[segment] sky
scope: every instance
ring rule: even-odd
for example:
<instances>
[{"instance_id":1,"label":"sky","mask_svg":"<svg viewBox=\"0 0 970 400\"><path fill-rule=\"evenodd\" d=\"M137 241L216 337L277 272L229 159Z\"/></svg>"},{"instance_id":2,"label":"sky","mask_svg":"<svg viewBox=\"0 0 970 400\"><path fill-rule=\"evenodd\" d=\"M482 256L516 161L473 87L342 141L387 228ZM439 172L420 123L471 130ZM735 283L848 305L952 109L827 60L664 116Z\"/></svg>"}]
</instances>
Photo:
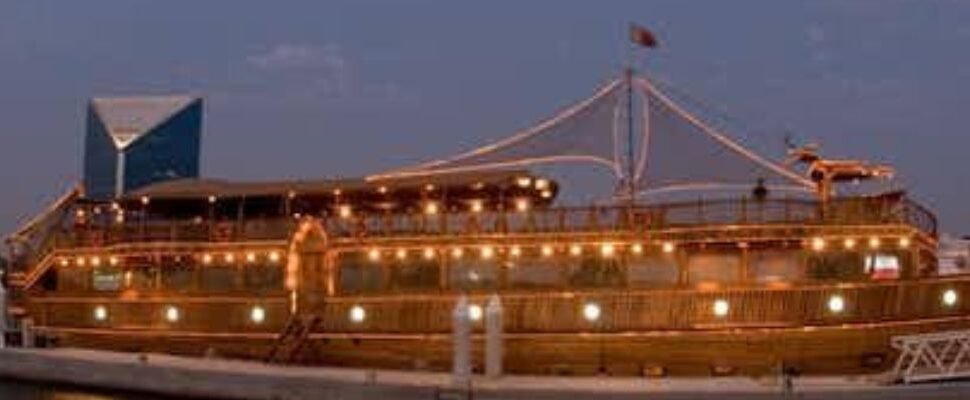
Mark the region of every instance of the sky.
<instances>
[{"instance_id":1,"label":"sky","mask_svg":"<svg viewBox=\"0 0 970 400\"><path fill-rule=\"evenodd\" d=\"M970 85L970 2L881 0L780 2L776 1L406 1L149 1L145 0L27 1L0 0L0 232L9 232L81 178L85 102L93 96L192 93L205 97L202 169L205 176L236 179L276 179L357 176L449 155L504 137L592 93L595 88L620 73L627 50L627 26L632 21L654 30L662 46L642 57L642 69L743 123L747 134L779 151L784 134L822 143L824 155L869 159L894 165L913 196L937 212L944 231L970 235L970 136L966 130Z\"/></svg>"}]
</instances>

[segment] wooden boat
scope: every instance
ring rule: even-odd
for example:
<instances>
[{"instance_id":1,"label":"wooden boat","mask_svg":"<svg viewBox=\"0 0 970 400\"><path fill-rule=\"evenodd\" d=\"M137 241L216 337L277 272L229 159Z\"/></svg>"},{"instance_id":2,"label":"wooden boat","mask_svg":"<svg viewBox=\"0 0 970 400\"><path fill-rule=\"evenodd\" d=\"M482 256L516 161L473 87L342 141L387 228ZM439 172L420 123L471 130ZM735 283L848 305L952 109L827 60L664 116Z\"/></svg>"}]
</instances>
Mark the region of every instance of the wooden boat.
<instances>
[{"instance_id":1,"label":"wooden boat","mask_svg":"<svg viewBox=\"0 0 970 400\"><path fill-rule=\"evenodd\" d=\"M519 374L717 375L770 373L783 366L809 373L858 373L885 370L894 356L889 344L893 335L970 327L970 278L939 276L936 265L937 223L933 214L900 191L837 195L838 182L885 176L890 170L858 161L835 161L822 158L810 147L791 152L807 166L803 181L817 194L788 195L750 179L744 192L729 197L705 196L676 201L641 201L632 190L612 203L582 206L559 205L561 181L523 169L492 168L524 165L496 156L484 163L481 158L514 144L537 150L542 137L557 145L569 140L549 127L585 113L597 101L631 88L655 89L649 81L628 76L559 117L496 145L441 162L361 179L265 182L174 180L134 190L112 201L93 201L76 188L31 225L9 238L13 264L9 278L13 316L52 345L250 358L356 367L446 370L451 360L451 313L459 296L470 298L477 366L482 364L482 308L489 297L497 294L504 309L505 370ZM675 112L734 156L769 169L788 167L762 159L654 94L645 101ZM531 159L590 159L591 155L561 152L529 155ZM609 113L625 103L607 103ZM653 138L664 133L654 124Z\"/></svg>"}]
</instances>

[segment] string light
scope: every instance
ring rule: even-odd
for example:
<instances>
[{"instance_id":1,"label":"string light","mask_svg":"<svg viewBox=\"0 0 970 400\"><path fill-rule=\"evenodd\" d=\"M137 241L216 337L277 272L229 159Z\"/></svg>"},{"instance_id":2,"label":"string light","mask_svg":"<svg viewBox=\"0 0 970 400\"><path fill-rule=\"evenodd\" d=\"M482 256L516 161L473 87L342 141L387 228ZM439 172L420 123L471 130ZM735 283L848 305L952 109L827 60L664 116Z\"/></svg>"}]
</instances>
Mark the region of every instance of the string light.
<instances>
[{"instance_id":1,"label":"string light","mask_svg":"<svg viewBox=\"0 0 970 400\"><path fill-rule=\"evenodd\" d=\"M235 260L235 256L233 253L229 252L224 255L224 261L227 263L233 263Z\"/></svg>"},{"instance_id":2,"label":"string light","mask_svg":"<svg viewBox=\"0 0 970 400\"><path fill-rule=\"evenodd\" d=\"M203 255L202 258L203 263L207 265L212 263L213 259L213 255L207 253Z\"/></svg>"},{"instance_id":3,"label":"string light","mask_svg":"<svg viewBox=\"0 0 970 400\"><path fill-rule=\"evenodd\" d=\"M246 257L246 262L251 264L256 262L256 254L253 252L248 252L245 257Z\"/></svg>"},{"instance_id":4,"label":"string light","mask_svg":"<svg viewBox=\"0 0 970 400\"><path fill-rule=\"evenodd\" d=\"M615 250L615 245L611 243L605 243L601 245L601 255L606 258L610 258L614 256L616 249Z\"/></svg>"},{"instance_id":5,"label":"string light","mask_svg":"<svg viewBox=\"0 0 970 400\"><path fill-rule=\"evenodd\" d=\"M856 245L856 240L852 238L846 238L843 243L845 248L850 250L854 248Z\"/></svg>"},{"instance_id":6,"label":"string light","mask_svg":"<svg viewBox=\"0 0 970 400\"><path fill-rule=\"evenodd\" d=\"M529 188L527 187L531 186L532 182L531 178L527 177L521 177L517 179L517 185L523 188Z\"/></svg>"},{"instance_id":7,"label":"string light","mask_svg":"<svg viewBox=\"0 0 970 400\"><path fill-rule=\"evenodd\" d=\"M109 264L112 266L117 266L120 262L119 258L115 256L110 256L109 259Z\"/></svg>"},{"instance_id":8,"label":"string light","mask_svg":"<svg viewBox=\"0 0 970 400\"><path fill-rule=\"evenodd\" d=\"M424 259L429 260L433 260L436 254L436 253L434 249L430 247L428 247L423 250L423 255Z\"/></svg>"},{"instance_id":9,"label":"string light","mask_svg":"<svg viewBox=\"0 0 970 400\"><path fill-rule=\"evenodd\" d=\"M474 200L471 200L470 205L471 212L475 213L479 213L483 211L484 207L483 202L482 200L476 200L478 199Z\"/></svg>"},{"instance_id":10,"label":"string light","mask_svg":"<svg viewBox=\"0 0 970 400\"><path fill-rule=\"evenodd\" d=\"M483 246L481 250L481 258L486 260L491 259L494 255L494 249L490 246Z\"/></svg>"},{"instance_id":11,"label":"string light","mask_svg":"<svg viewBox=\"0 0 970 400\"><path fill-rule=\"evenodd\" d=\"M573 257L580 256L582 253L582 246L577 244L575 244L570 246L569 251L570 255L575 256Z\"/></svg>"},{"instance_id":12,"label":"string light","mask_svg":"<svg viewBox=\"0 0 970 400\"><path fill-rule=\"evenodd\" d=\"M869 247L873 249L875 249L879 248L881 244L881 240L877 237L871 237L869 240Z\"/></svg>"},{"instance_id":13,"label":"string light","mask_svg":"<svg viewBox=\"0 0 970 400\"><path fill-rule=\"evenodd\" d=\"M675 249L675 244L672 242L667 241L669 242L664 242L662 245L662 249L663 253L668 253L666 254L672 253Z\"/></svg>"},{"instance_id":14,"label":"string light","mask_svg":"<svg viewBox=\"0 0 970 400\"><path fill-rule=\"evenodd\" d=\"M398 260L403 260L407 258L407 250L403 248L400 248L396 250L395 255Z\"/></svg>"},{"instance_id":15,"label":"string light","mask_svg":"<svg viewBox=\"0 0 970 400\"><path fill-rule=\"evenodd\" d=\"M376 248L369 250L368 255L369 260L373 262L376 262L380 260L381 256L380 250Z\"/></svg>"},{"instance_id":16,"label":"string light","mask_svg":"<svg viewBox=\"0 0 970 400\"><path fill-rule=\"evenodd\" d=\"M819 237L816 237L811 240L811 246L812 250L817 251L823 251L826 245L825 240Z\"/></svg>"},{"instance_id":17,"label":"string light","mask_svg":"<svg viewBox=\"0 0 970 400\"><path fill-rule=\"evenodd\" d=\"M269 253L269 259L272 263L276 263L280 261L280 253L277 251L273 251Z\"/></svg>"},{"instance_id":18,"label":"string light","mask_svg":"<svg viewBox=\"0 0 970 400\"><path fill-rule=\"evenodd\" d=\"M453 258L458 259L462 258L464 254L464 250L460 247L455 247L454 249L453 247L451 254Z\"/></svg>"},{"instance_id":19,"label":"string light","mask_svg":"<svg viewBox=\"0 0 970 400\"><path fill-rule=\"evenodd\" d=\"M553 255L554 251L553 247L549 245L543 245L541 248L541 253L543 257L550 257Z\"/></svg>"},{"instance_id":20,"label":"string light","mask_svg":"<svg viewBox=\"0 0 970 400\"><path fill-rule=\"evenodd\" d=\"M514 257L518 257L521 256L521 247L517 245L511 247L509 252L510 256Z\"/></svg>"},{"instance_id":21,"label":"string light","mask_svg":"<svg viewBox=\"0 0 970 400\"><path fill-rule=\"evenodd\" d=\"M540 190L544 190L548 188L549 186L549 181L545 179L535 179L535 188Z\"/></svg>"},{"instance_id":22,"label":"string light","mask_svg":"<svg viewBox=\"0 0 970 400\"><path fill-rule=\"evenodd\" d=\"M634 254L639 255L643 253L643 245L639 243L636 243L631 246L631 252Z\"/></svg>"},{"instance_id":23,"label":"string light","mask_svg":"<svg viewBox=\"0 0 970 400\"><path fill-rule=\"evenodd\" d=\"M435 202L428 202L425 206L424 212L429 215L434 215L438 213L439 211L439 207L437 203Z\"/></svg>"},{"instance_id":24,"label":"string light","mask_svg":"<svg viewBox=\"0 0 970 400\"><path fill-rule=\"evenodd\" d=\"M899 247L904 249L909 247L911 243L910 239L907 237L901 237L899 240Z\"/></svg>"},{"instance_id":25,"label":"string light","mask_svg":"<svg viewBox=\"0 0 970 400\"><path fill-rule=\"evenodd\" d=\"M351 217L352 215L352 209L350 205L345 204L338 206L338 214L341 218L346 219Z\"/></svg>"}]
</instances>

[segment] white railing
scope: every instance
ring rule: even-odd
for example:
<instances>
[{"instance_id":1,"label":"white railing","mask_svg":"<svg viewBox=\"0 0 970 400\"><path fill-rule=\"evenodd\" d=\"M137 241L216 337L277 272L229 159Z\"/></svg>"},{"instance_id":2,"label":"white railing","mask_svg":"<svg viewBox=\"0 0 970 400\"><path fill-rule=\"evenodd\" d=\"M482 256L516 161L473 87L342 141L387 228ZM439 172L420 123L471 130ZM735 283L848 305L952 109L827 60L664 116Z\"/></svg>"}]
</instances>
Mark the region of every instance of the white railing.
<instances>
[{"instance_id":1,"label":"white railing","mask_svg":"<svg viewBox=\"0 0 970 400\"><path fill-rule=\"evenodd\" d=\"M901 353L893 371L895 377L905 383L910 383L956 379L970 377L970 330L962 330L900 336L893 337L891 345Z\"/></svg>"}]
</instances>

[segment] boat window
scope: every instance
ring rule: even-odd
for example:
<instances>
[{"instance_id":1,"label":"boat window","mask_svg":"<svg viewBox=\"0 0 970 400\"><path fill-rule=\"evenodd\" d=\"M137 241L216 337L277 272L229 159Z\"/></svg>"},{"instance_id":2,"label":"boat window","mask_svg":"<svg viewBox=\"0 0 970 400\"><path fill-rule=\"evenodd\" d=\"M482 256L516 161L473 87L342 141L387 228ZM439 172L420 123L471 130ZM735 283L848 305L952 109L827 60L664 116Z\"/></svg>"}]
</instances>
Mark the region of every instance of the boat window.
<instances>
[{"instance_id":1,"label":"boat window","mask_svg":"<svg viewBox=\"0 0 970 400\"><path fill-rule=\"evenodd\" d=\"M489 260L461 260L453 263L449 266L450 277L449 281L452 288L459 290L494 289L498 287L499 281L497 261Z\"/></svg>"},{"instance_id":2,"label":"boat window","mask_svg":"<svg viewBox=\"0 0 970 400\"><path fill-rule=\"evenodd\" d=\"M562 268L555 259L550 259L534 257L524 258L518 259L511 259L506 261L508 285L514 288L533 288L565 286L565 277Z\"/></svg>"},{"instance_id":3,"label":"boat window","mask_svg":"<svg viewBox=\"0 0 970 400\"><path fill-rule=\"evenodd\" d=\"M864 259L864 267L865 273L875 280L896 279L900 277L901 263L899 255L888 253L872 253L866 255Z\"/></svg>"},{"instance_id":4,"label":"boat window","mask_svg":"<svg viewBox=\"0 0 970 400\"><path fill-rule=\"evenodd\" d=\"M182 265L166 265L160 268L161 276L162 288L166 290L189 290L193 288L193 284L194 268Z\"/></svg>"},{"instance_id":5,"label":"boat window","mask_svg":"<svg viewBox=\"0 0 970 400\"><path fill-rule=\"evenodd\" d=\"M741 263L740 254L736 253L703 253L693 254L688 257L688 281L693 284L716 283L728 283L737 282L739 278L739 270Z\"/></svg>"},{"instance_id":6,"label":"boat window","mask_svg":"<svg viewBox=\"0 0 970 400\"><path fill-rule=\"evenodd\" d=\"M440 278L440 270L438 262L433 260L415 259L408 259L408 260L392 262L390 266L390 287L394 290L430 289L439 288L441 283Z\"/></svg>"},{"instance_id":7,"label":"boat window","mask_svg":"<svg viewBox=\"0 0 970 400\"><path fill-rule=\"evenodd\" d=\"M121 289L122 285L122 271L120 268L112 267L99 267L92 270L92 288L96 291L117 291Z\"/></svg>"},{"instance_id":8,"label":"boat window","mask_svg":"<svg viewBox=\"0 0 970 400\"><path fill-rule=\"evenodd\" d=\"M750 251L750 257L749 268L751 279L759 283L788 282L798 281L804 279L801 256L798 252L792 251Z\"/></svg>"},{"instance_id":9,"label":"boat window","mask_svg":"<svg viewBox=\"0 0 970 400\"><path fill-rule=\"evenodd\" d=\"M807 261L807 274L809 279L820 280L855 280L864 278L863 261L861 255L855 252L841 251L833 251L831 252L813 253L809 254Z\"/></svg>"},{"instance_id":10,"label":"boat window","mask_svg":"<svg viewBox=\"0 0 970 400\"><path fill-rule=\"evenodd\" d=\"M279 265L257 265L255 266L247 267L245 271L246 275L246 284L247 288L255 290L264 290L283 289L283 266Z\"/></svg>"},{"instance_id":11,"label":"boat window","mask_svg":"<svg viewBox=\"0 0 970 400\"><path fill-rule=\"evenodd\" d=\"M624 280L623 271L619 260L615 258L605 259L597 255L595 256L587 256L577 259L568 266L569 274L569 284L574 287L594 287L615 286L622 285Z\"/></svg>"},{"instance_id":12,"label":"boat window","mask_svg":"<svg viewBox=\"0 0 970 400\"><path fill-rule=\"evenodd\" d=\"M629 259L628 281L631 285L650 286L664 286L677 284L679 279L679 270L674 257L657 255L657 256L638 257Z\"/></svg>"},{"instance_id":13,"label":"boat window","mask_svg":"<svg viewBox=\"0 0 970 400\"><path fill-rule=\"evenodd\" d=\"M143 290L152 290L156 289L156 280L161 270L157 267L140 266L138 267L129 268L125 273L125 287L130 289Z\"/></svg>"},{"instance_id":14,"label":"boat window","mask_svg":"<svg viewBox=\"0 0 970 400\"><path fill-rule=\"evenodd\" d=\"M90 270L85 268L59 268L57 271L57 278L56 282L58 291L78 291L87 290L88 286L87 283L89 278Z\"/></svg>"},{"instance_id":15,"label":"boat window","mask_svg":"<svg viewBox=\"0 0 970 400\"><path fill-rule=\"evenodd\" d=\"M239 271L236 266L220 265L206 266L201 268L201 283L203 289L213 291L229 291L236 288L236 281Z\"/></svg>"},{"instance_id":16,"label":"boat window","mask_svg":"<svg viewBox=\"0 0 970 400\"><path fill-rule=\"evenodd\" d=\"M367 260L363 252L345 252L338 255L337 260L338 272L340 284L340 292L345 294L368 293L380 291L384 289L384 265Z\"/></svg>"}]
</instances>

